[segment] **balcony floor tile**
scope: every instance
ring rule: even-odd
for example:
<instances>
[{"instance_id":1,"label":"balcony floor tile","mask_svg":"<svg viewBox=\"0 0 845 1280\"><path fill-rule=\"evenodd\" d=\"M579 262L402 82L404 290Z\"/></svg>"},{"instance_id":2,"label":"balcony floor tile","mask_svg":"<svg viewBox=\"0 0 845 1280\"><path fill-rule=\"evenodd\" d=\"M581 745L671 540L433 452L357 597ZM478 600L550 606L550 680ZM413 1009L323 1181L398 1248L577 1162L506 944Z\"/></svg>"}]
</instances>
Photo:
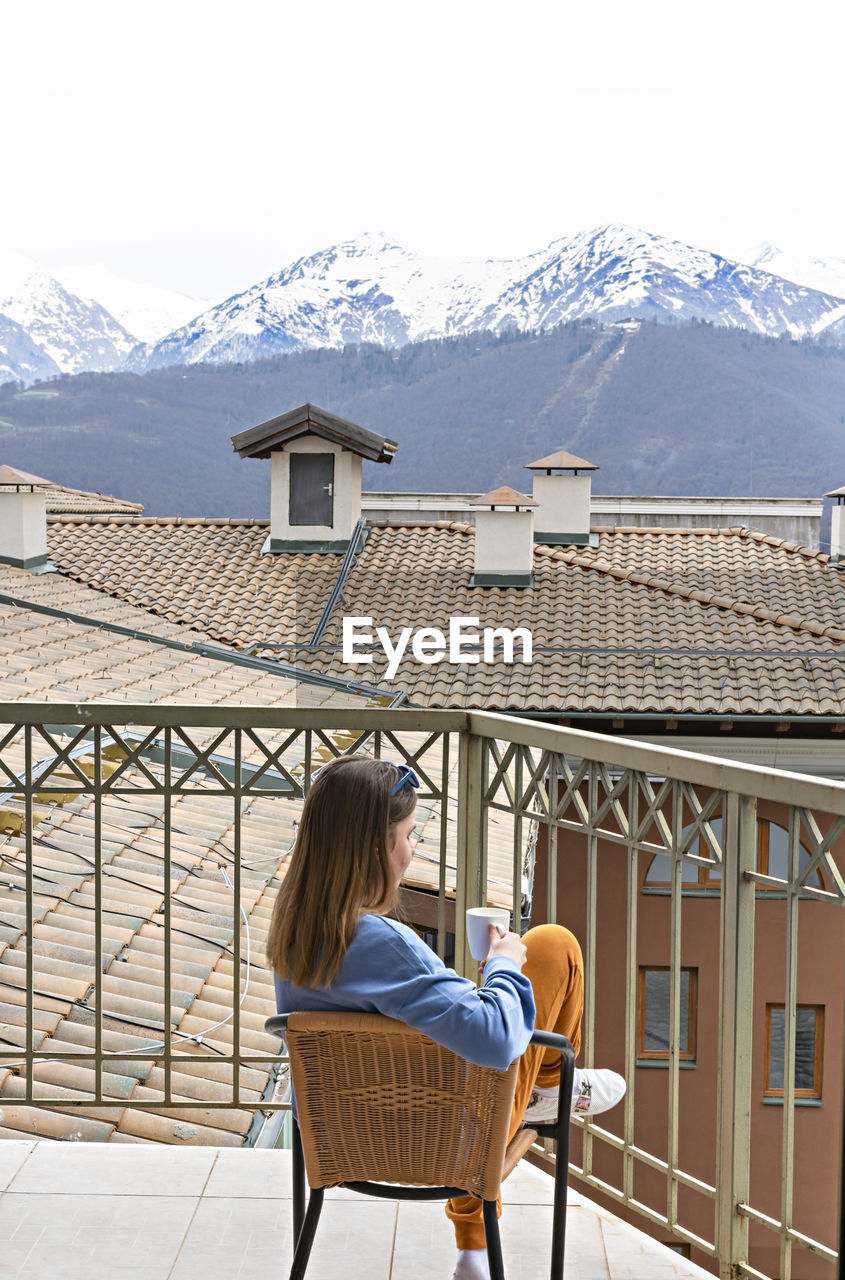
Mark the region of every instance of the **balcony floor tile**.
<instances>
[{"instance_id":1,"label":"balcony floor tile","mask_svg":"<svg viewBox=\"0 0 845 1280\"><path fill-rule=\"evenodd\" d=\"M147 1145L0 1141L0 1280L39 1280L48 1273L69 1280L252 1280L287 1274L292 1253L290 1153L261 1150L156 1147ZM347 1273L364 1274L368 1280L449 1280L454 1262L452 1234L441 1203L400 1204L331 1192L323 1214L308 1271L309 1280L332 1280ZM567 1226L566 1280L707 1280L708 1275L571 1189ZM551 1178L524 1162L506 1184L501 1229L509 1280L533 1280L548 1274L551 1226Z\"/></svg>"}]
</instances>

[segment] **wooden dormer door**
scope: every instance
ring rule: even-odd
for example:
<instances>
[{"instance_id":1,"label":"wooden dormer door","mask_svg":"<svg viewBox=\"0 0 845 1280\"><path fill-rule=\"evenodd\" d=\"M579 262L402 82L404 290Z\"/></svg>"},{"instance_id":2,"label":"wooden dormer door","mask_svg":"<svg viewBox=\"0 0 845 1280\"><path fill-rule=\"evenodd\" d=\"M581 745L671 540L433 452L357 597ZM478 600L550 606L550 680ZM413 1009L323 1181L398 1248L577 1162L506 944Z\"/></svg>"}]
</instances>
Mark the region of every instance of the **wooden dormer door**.
<instances>
[{"instance_id":1,"label":"wooden dormer door","mask_svg":"<svg viewBox=\"0 0 845 1280\"><path fill-rule=\"evenodd\" d=\"M334 482L335 458L333 453L290 453L289 522L291 526L333 526Z\"/></svg>"}]
</instances>

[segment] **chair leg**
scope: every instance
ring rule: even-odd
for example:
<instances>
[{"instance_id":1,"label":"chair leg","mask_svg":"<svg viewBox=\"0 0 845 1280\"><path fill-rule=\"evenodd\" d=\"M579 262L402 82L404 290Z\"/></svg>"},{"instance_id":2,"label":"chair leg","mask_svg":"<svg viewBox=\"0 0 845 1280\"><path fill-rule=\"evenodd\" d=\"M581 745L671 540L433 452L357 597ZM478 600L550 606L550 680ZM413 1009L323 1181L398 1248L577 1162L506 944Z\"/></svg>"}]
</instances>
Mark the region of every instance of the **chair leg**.
<instances>
[{"instance_id":1,"label":"chair leg","mask_svg":"<svg viewBox=\"0 0 845 1280\"><path fill-rule=\"evenodd\" d=\"M557 1142L554 1182L553 1219L552 1227L551 1280L563 1280L567 1207L568 1171L568 1142Z\"/></svg>"},{"instance_id":2,"label":"chair leg","mask_svg":"<svg viewBox=\"0 0 845 1280\"><path fill-rule=\"evenodd\" d=\"M551 1280L563 1280L568 1186L568 1173L570 1142L570 1130L568 1108L563 1108L564 1113L557 1121L553 1211L551 1269ZM571 1097L574 1077L574 1054L570 1047L562 1056L560 1095L562 1099Z\"/></svg>"},{"instance_id":3,"label":"chair leg","mask_svg":"<svg viewBox=\"0 0 845 1280\"><path fill-rule=\"evenodd\" d=\"M312 1188L302 1229L296 1240L294 1257L289 1280L303 1280L307 1267L323 1203L324 1192L323 1188Z\"/></svg>"},{"instance_id":4,"label":"chair leg","mask_svg":"<svg viewBox=\"0 0 845 1280\"><path fill-rule=\"evenodd\" d=\"M496 1201L483 1200L482 1207L486 1244L491 1280L505 1280L504 1266L498 1222L497 1205Z\"/></svg>"},{"instance_id":5,"label":"chair leg","mask_svg":"<svg viewBox=\"0 0 845 1280\"><path fill-rule=\"evenodd\" d=\"M292 1190L294 1238L294 1245L298 1242L302 1229L305 1216L305 1179L304 1156L299 1127L296 1119L292 1117Z\"/></svg>"}]
</instances>

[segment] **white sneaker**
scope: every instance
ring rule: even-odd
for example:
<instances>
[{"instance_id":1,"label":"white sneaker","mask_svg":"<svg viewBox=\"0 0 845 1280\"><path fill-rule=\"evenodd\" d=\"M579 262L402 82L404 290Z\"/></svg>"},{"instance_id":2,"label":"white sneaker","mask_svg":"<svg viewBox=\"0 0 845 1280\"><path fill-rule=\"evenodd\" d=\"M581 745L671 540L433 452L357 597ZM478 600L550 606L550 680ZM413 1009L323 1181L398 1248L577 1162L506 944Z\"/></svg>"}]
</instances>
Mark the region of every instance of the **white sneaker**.
<instances>
[{"instance_id":1,"label":"white sneaker","mask_svg":"<svg viewBox=\"0 0 845 1280\"><path fill-rule=\"evenodd\" d=\"M552 1124L556 1122L558 1117L559 1089L553 1089L541 1090L535 1087L526 1109L523 1121L523 1125L530 1128L537 1125Z\"/></svg>"},{"instance_id":2,"label":"white sneaker","mask_svg":"<svg viewBox=\"0 0 845 1280\"><path fill-rule=\"evenodd\" d=\"M609 1069L580 1069L576 1068L570 1110L572 1115L595 1115L608 1110L617 1104L625 1094L626 1082L622 1076ZM543 1089L535 1088L525 1113L523 1124L529 1127L555 1123L558 1116L559 1090L555 1089Z\"/></svg>"},{"instance_id":3,"label":"white sneaker","mask_svg":"<svg viewBox=\"0 0 845 1280\"><path fill-rule=\"evenodd\" d=\"M622 1076L609 1069L584 1069L580 1070L576 1068L571 1106L571 1115L595 1115L611 1109L622 1099L626 1091L626 1082Z\"/></svg>"}]
</instances>

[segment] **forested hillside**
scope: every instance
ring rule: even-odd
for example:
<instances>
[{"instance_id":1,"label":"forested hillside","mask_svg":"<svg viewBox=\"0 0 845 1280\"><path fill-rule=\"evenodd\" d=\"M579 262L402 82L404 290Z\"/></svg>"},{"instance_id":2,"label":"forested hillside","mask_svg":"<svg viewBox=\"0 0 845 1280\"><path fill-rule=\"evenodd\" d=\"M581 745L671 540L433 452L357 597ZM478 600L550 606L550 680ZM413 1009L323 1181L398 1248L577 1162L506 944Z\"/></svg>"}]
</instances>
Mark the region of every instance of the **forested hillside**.
<instances>
[{"instance_id":1,"label":"forested hillside","mask_svg":"<svg viewBox=\"0 0 845 1280\"><path fill-rule=\"evenodd\" d=\"M309 400L399 441L399 451L391 466L366 466L365 488L481 491L501 483L530 488L524 464L561 446L601 466L594 491L621 494L818 495L845 483L845 351L831 346L762 337L699 323L684 326L577 322L543 334L476 335L407 345L398 351L369 346L297 354L243 365L167 369L140 375L121 373L64 376L25 390L18 383L0 386L0 460L64 484L142 501L150 514L265 516L268 512L269 466L239 459L232 453L230 435Z\"/></svg>"}]
</instances>

